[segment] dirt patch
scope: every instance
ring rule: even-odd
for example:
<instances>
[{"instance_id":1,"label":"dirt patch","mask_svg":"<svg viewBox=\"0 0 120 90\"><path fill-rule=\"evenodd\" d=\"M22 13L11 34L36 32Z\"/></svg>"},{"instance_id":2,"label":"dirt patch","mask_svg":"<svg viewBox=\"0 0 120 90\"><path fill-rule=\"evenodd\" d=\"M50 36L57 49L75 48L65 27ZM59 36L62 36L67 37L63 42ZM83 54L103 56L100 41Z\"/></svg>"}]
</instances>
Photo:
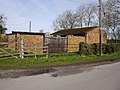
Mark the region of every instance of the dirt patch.
<instances>
[{"instance_id":1,"label":"dirt patch","mask_svg":"<svg viewBox=\"0 0 120 90\"><path fill-rule=\"evenodd\" d=\"M106 60L91 62L78 63L74 64L64 65L55 66L43 67L31 68L23 69L19 70L21 69L9 70L0 70L0 79L7 78L17 78L21 76L25 76L36 75L45 73L49 73L52 74L50 75L55 77L60 76L62 76L74 74L84 72L82 71L87 71L91 70L93 66L96 66L105 64L109 64L120 61L120 59L118 60Z\"/></svg>"},{"instance_id":2,"label":"dirt patch","mask_svg":"<svg viewBox=\"0 0 120 90\"><path fill-rule=\"evenodd\" d=\"M51 68L36 68L38 69L34 68L36 69L25 69L19 70L21 69L11 70L0 70L0 79L7 78L17 78L21 76L25 76L36 75L46 73L55 72L55 70Z\"/></svg>"}]
</instances>

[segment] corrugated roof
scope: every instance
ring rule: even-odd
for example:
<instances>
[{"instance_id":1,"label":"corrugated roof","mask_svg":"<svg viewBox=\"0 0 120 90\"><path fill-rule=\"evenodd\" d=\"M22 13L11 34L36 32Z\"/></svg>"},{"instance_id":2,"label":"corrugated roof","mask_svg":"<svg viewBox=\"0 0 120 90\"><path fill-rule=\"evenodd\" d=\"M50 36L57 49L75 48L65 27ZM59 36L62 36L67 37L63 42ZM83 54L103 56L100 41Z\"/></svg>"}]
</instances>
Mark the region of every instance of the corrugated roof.
<instances>
[{"instance_id":1,"label":"corrugated roof","mask_svg":"<svg viewBox=\"0 0 120 90\"><path fill-rule=\"evenodd\" d=\"M96 27L90 27L80 28L70 29L60 30L51 34L52 35L70 35L83 33L87 33L87 32L92 30L96 28L98 28L98 26L94 26Z\"/></svg>"}]
</instances>

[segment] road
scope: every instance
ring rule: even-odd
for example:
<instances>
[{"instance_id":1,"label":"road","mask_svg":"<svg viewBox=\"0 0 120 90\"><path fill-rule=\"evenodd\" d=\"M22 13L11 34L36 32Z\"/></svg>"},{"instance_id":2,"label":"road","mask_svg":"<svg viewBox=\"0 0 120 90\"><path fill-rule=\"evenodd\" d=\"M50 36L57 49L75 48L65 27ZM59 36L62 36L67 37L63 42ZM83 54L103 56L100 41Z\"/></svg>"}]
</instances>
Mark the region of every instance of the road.
<instances>
[{"instance_id":1,"label":"road","mask_svg":"<svg viewBox=\"0 0 120 90\"><path fill-rule=\"evenodd\" d=\"M12 79L0 79L0 90L120 90L120 62L117 63L104 65L93 67L94 68L88 71L85 71L81 73L70 75L65 76L51 77L51 75L50 74L46 74L33 76L29 76L23 77Z\"/></svg>"}]
</instances>

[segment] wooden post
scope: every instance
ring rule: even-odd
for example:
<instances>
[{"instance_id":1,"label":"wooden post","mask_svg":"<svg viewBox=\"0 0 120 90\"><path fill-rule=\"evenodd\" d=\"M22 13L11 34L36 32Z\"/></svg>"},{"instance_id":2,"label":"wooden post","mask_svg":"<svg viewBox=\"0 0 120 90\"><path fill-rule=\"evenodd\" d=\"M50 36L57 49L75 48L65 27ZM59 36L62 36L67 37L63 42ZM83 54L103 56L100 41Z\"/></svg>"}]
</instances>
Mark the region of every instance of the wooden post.
<instances>
[{"instance_id":1,"label":"wooden post","mask_svg":"<svg viewBox=\"0 0 120 90\"><path fill-rule=\"evenodd\" d=\"M34 47L35 49L35 58L37 58L36 51L36 42Z\"/></svg>"},{"instance_id":2,"label":"wooden post","mask_svg":"<svg viewBox=\"0 0 120 90\"><path fill-rule=\"evenodd\" d=\"M99 1L99 54L101 57L102 53L102 17L101 13L102 5L102 1L101 0L97 0Z\"/></svg>"},{"instance_id":3,"label":"wooden post","mask_svg":"<svg viewBox=\"0 0 120 90\"><path fill-rule=\"evenodd\" d=\"M48 40L47 43L45 43L46 54L46 58L50 57L47 55L49 54L48 49Z\"/></svg>"},{"instance_id":4,"label":"wooden post","mask_svg":"<svg viewBox=\"0 0 120 90\"><path fill-rule=\"evenodd\" d=\"M22 59L24 59L24 41L22 36L21 40L21 44L20 57Z\"/></svg>"},{"instance_id":5,"label":"wooden post","mask_svg":"<svg viewBox=\"0 0 120 90\"><path fill-rule=\"evenodd\" d=\"M47 49L46 51L47 55L46 53L46 58L48 58L48 46L46 46L46 50Z\"/></svg>"},{"instance_id":6,"label":"wooden post","mask_svg":"<svg viewBox=\"0 0 120 90\"><path fill-rule=\"evenodd\" d=\"M17 34L15 34L15 52L17 52L18 48L18 43L17 39L17 37L18 39Z\"/></svg>"},{"instance_id":7,"label":"wooden post","mask_svg":"<svg viewBox=\"0 0 120 90\"><path fill-rule=\"evenodd\" d=\"M88 45L88 33L86 33L85 36L85 41Z\"/></svg>"}]
</instances>

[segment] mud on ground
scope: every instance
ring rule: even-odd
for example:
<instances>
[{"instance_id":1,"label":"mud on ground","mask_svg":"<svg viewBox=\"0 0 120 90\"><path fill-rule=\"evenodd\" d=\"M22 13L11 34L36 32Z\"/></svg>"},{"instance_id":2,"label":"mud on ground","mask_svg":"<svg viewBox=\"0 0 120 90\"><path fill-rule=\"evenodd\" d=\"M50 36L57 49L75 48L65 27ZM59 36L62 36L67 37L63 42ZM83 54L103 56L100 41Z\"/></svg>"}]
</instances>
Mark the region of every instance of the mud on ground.
<instances>
[{"instance_id":1,"label":"mud on ground","mask_svg":"<svg viewBox=\"0 0 120 90\"><path fill-rule=\"evenodd\" d=\"M62 65L57 66L55 65L56 66L41 67L32 68L20 69L16 69L12 70L14 69L8 70L0 70L0 79L9 78L17 78L23 76L28 76L41 74L46 73L50 73L52 77L53 75L54 77L61 76L62 76L74 74L80 73L84 71L88 71L92 69L92 67L105 64L109 64L120 61L120 59L118 60L105 60L93 62L75 63L77 64Z\"/></svg>"}]
</instances>

